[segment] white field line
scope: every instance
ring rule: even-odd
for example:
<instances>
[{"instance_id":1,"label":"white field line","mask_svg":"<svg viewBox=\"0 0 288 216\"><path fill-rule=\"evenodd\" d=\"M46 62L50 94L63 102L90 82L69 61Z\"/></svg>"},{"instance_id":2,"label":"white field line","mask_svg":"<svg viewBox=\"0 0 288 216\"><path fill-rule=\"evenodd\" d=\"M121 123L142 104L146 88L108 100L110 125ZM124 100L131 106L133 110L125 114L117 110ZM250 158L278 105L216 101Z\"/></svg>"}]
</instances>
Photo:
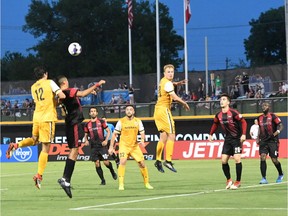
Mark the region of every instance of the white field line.
<instances>
[{"instance_id":1,"label":"white field line","mask_svg":"<svg viewBox=\"0 0 288 216\"><path fill-rule=\"evenodd\" d=\"M211 190L193 193L175 195L171 195L156 197L148 198L144 199L134 200L119 202L110 203L92 206L86 206L75 208L70 208L69 210L79 211L80 210L132 210L137 210L141 209L142 211L142 208L112 208L113 209L105 208L101 208L103 207L120 205L125 204L135 203L147 201L151 201L156 200L173 198L180 197L194 196L211 193L216 192L226 191L228 189L218 189L216 190ZM180 210L184 210L188 209L195 210L199 210L204 209L202 210L216 209L214 210L220 209L218 210L227 209L248 209L246 210L253 209L257 209L259 208L164 208L164 209L173 210L173 209ZM238 190L253 188L259 187L272 186L282 184L287 184L287 180L286 182L278 183L274 183L257 185L253 185L242 187ZM287 210L287 208L260 208L259 209L263 210L265 209L278 210ZM143 208L145 210L160 210L163 208Z\"/></svg>"},{"instance_id":2,"label":"white field line","mask_svg":"<svg viewBox=\"0 0 288 216\"><path fill-rule=\"evenodd\" d=\"M160 211L167 210L165 211L178 210L176 211L183 210L249 210L247 211L254 210L260 210L279 211L285 211L288 209L286 208L231 208L233 207L227 208L220 208L214 207L216 208L105 208L87 209L84 210L89 211L96 211L94 210L101 211L155 211L153 210L157 211L162 210Z\"/></svg>"}]
</instances>

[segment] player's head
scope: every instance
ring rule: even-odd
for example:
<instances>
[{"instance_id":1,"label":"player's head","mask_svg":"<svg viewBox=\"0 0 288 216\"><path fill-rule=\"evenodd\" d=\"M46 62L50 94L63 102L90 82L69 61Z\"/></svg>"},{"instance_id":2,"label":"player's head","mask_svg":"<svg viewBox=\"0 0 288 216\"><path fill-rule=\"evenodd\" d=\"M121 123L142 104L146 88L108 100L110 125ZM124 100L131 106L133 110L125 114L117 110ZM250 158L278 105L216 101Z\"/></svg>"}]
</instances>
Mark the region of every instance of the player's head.
<instances>
[{"instance_id":1,"label":"player's head","mask_svg":"<svg viewBox=\"0 0 288 216\"><path fill-rule=\"evenodd\" d=\"M35 77L37 80L41 79L45 77L47 78L48 77L48 73L44 67L40 66L35 68L34 69L34 73Z\"/></svg>"},{"instance_id":2,"label":"player's head","mask_svg":"<svg viewBox=\"0 0 288 216\"><path fill-rule=\"evenodd\" d=\"M231 103L231 99L229 95L225 93L223 93L222 95L221 93L220 100L220 107L222 108L229 107L230 103Z\"/></svg>"},{"instance_id":3,"label":"player's head","mask_svg":"<svg viewBox=\"0 0 288 216\"><path fill-rule=\"evenodd\" d=\"M174 75L174 69L175 69L173 65L172 64L168 64L166 65L165 65L163 69L164 69L164 77L171 81L172 79L173 81Z\"/></svg>"},{"instance_id":4,"label":"player's head","mask_svg":"<svg viewBox=\"0 0 288 216\"><path fill-rule=\"evenodd\" d=\"M98 113L98 111L96 107L90 107L89 112L89 116L93 119L95 119L97 117Z\"/></svg>"},{"instance_id":5,"label":"player's head","mask_svg":"<svg viewBox=\"0 0 288 216\"><path fill-rule=\"evenodd\" d=\"M262 105L262 110L265 115L269 112L270 108L270 104L268 102L264 102Z\"/></svg>"},{"instance_id":6,"label":"player's head","mask_svg":"<svg viewBox=\"0 0 288 216\"><path fill-rule=\"evenodd\" d=\"M135 110L133 106L131 105L127 105L125 109L125 113L128 118L132 118L134 116L135 112Z\"/></svg>"},{"instance_id":7,"label":"player's head","mask_svg":"<svg viewBox=\"0 0 288 216\"><path fill-rule=\"evenodd\" d=\"M63 75L61 75L57 77L57 82L59 86L63 88L63 87L68 88L69 87L69 83L67 78Z\"/></svg>"},{"instance_id":8,"label":"player's head","mask_svg":"<svg viewBox=\"0 0 288 216\"><path fill-rule=\"evenodd\" d=\"M254 124L257 124L258 126L258 120L256 119L254 119Z\"/></svg>"}]
</instances>

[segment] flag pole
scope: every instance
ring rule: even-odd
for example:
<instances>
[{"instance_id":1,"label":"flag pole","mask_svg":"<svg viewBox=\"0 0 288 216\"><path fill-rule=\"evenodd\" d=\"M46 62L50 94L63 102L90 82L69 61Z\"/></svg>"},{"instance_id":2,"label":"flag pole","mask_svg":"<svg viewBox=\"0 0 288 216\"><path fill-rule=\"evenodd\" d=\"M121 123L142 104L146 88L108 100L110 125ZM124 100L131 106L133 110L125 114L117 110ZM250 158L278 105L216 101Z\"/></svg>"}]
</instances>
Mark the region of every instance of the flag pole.
<instances>
[{"instance_id":1,"label":"flag pole","mask_svg":"<svg viewBox=\"0 0 288 216\"><path fill-rule=\"evenodd\" d=\"M131 88L133 83L132 70L132 44L131 33L131 29L133 21L132 3L132 0L127 0L127 3L126 1L128 8L128 34L129 40L128 38L129 50L129 84Z\"/></svg>"},{"instance_id":2,"label":"flag pole","mask_svg":"<svg viewBox=\"0 0 288 216\"><path fill-rule=\"evenodd\" d=\"M132 28L128 27L129 43L129 84L131 88L133 83L132 82L132 47L131 42L132 44L131 39L131 29Z\"/></svg>"},{"instance_id":3,"label":"flag pole","mask_svg":"<svg viewBox=\"0 0 288 216\"><path fill-rule=\"evenodd\" d=\"M160 38L159 27L159 0L156 0L156 53L157 69L157 86L159 85L160 81L160 54L161 56L160 51L160 41L159 36Z\"/></svg>"},{"instance_id":4,"label":"flag pole","mask_svg":"<svg viewBox=\"0 0 288 216\"><path fill-rule=\"evenodd\" d=\"M210 94L209 93L208 84L208 77L209 79L208 72L208 39L206 35L205 37L205 74L206 90L206 95ZM211 80L211 84L212 86L212 82Z\"/></svg>"},{"instance_id":5,"label":"flag pole","mask_svg":"<svg viewBox=\"0 0 288 216\"><path fill-rule=\"evenodd\" d=\"M183 21L184 19L184 65L185 79L188 80L188 59L187 42L187 35L186 26L189 21L190 17L191 17L190 4L190 0L183 0L184 18ZM188 81L185 86L185 91L187 95L188 93Z\"/></svg>"}]
</instances>

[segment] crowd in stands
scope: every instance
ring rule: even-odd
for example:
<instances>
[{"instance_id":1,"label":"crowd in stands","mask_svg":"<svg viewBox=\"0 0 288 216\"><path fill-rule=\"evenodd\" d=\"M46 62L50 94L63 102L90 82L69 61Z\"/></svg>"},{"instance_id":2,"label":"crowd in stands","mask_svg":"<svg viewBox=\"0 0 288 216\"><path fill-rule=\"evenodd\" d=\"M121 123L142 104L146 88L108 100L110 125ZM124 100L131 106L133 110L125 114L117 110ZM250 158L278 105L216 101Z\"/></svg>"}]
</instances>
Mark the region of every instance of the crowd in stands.
<instances>
[{"instance_id":1,"label":"crowd in stands","mask_svg":"<svg viewBox=\"0 0 288 216\"><path fill-rule=\"evenodd\" d=\"M249 76L245 71L235 77L233 85L223 86L221 77L218 74L212 84L212 94L206 94L205 89L205 84L199 76L197 83L194 89L186 93L185 86L178 86L175 90L182 99L186 101L203 101L197 106L204 106L208 108L206 101L214 101L218 100L222 92L228 92L232 99L244 99L276 97L287 97L288 88L288 84L287 80L285 81L272 82L269 76L262 78L260 74ZM1 116L31 116L33 111L33 101L27 97L25 101L11 100L13 101L1 99ZM129 98L125 98L125 100L121 94L112 94L111 101L106 101L106 105L113 105L109 109L112 113L120 109L121 111L121 106L116 105L134 104L134 89L131 85L129 88L126 82L124 83L119 83L117 90L128 90L129 94ZM91 104L105 104L101 96L102 90L100 86L96 91L96 95L93 95L91 99ZM19 86L15 88L10 84L8 94L10 95L29 94L29 92ZM157 85L155 85L153 101L157 101ZM84 87L82 84L79 88L76 83L75 82L74 87L84 91ZM88 86L96 83L89 83Z\"/></svg>"},{"instance_id":2,"label":"crowd in stands","mask_svg":"<svg viewBox=\"0 0 288 216\"><path fill-rule=\"evenodd\" d=\"M11 116L21 117L22 115L25 116L32 116L32 113L34 109L34 102L27 98L21 103L17 100L16 99L13 103L13 105L10 100L1 99L1 116Z\"/></svg>"},{"instance_id":3,"label":"crowd in stands","mask_svg":"<svg viewBox=\"0 0 288 216\"><path fill-rule=\"evenodd\" d=\"M277 91L273 91L273 84L275 85L276 82L273 83L269 77L262 78L259 74L250 76L245 72L241 73L243 74L235 76L234 84L227 88L222 86L222 81L219 75L215 78L213 85L213 91L211 95L207 94L205 96L205 85L200 77L198 80L198 83L195 90L186 92L185 90L185 86L181 86L176 89L177 93L183 100L188 101L196 101L204 103L198 103L196 107L204 107L208 109L210 108L210 104L204 102L208 101L215 101L219 99L222 92L228 92L232 99L249 99L256 98L254 99L273 97L287 97L288 87L287 81L277 82L279 86ZM155 85L155 93L153 101L157 99L157 89Z\"/></svg>"}]
</instances>

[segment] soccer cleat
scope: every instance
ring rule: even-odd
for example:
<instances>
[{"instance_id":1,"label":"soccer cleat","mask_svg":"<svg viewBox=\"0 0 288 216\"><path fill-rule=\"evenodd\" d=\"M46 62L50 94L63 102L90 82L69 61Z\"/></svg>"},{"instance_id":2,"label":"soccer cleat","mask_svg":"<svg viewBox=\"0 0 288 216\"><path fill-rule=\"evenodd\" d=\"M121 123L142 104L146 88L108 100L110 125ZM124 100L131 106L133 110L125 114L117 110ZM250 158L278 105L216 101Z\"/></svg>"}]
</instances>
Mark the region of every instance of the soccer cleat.
<instances>
[{"instance_id":1,"label":"soccer cleat","mask_svg":"<svg viewBox=\"0 0 288 216\"><path fill-rule=\"evenodd\" d=\"M123 191L124 189L124 184L119 184L119 190Z\"/></svg>"},{"instance_id":2,"label":"soccer cleat","mask_svg":"<svg viewBox=\"0 0 288 216\"><path fill-rule=\"evenodd\" d=\"M166 160L163 164L163 165L169 169L174 172L178 172L177 171L173 166L173 164L170 160L170 162Z\"/></svg>"},{"instance_id":3,"label":"soccer cleat","mask_svg":"<svg viewBox=\"0 0 288 216\"><path fill-rule=\"evenodd\" d=\"M158 171L162 173L164 173L164 169L163 169L161 161L157 160L156 161L154 164Z\"/></svg>"},{"instance_id":4,"label":"soccer cleat","mask_svg":"<svg viewBox=\"0 0 288 216\"><path fill-rule=\"evenodd\" d=\"M60 178L62 179L58 179L58 182L59 184L65 192L69 198L72 198L71 187L70 183L66 182L64 178Z\"/></svg>"},{"instance_id":5,"label":"soccer cleat","mask_svg":"<svg viewBox=\"0 0 288 216\"><path fill-rule=\"evenodd\" d=\"M259 183L260 184L268 184L268 180L267 182L266 178L263 177Z\"/></svg>"},{"instance_id":6,"label":"soccer cleat","mask_svg":"<svg viewBox=\"0 0 288 216\"><path fill-rule=\"evenodd\" d=\"M13 153L17 148L18 150L18 146L19 147L17 143L10 143L8 148L6 152L6 158L9 159L10 159L13 154Z\"/></svg>"},{"instance_id":7,"label":"soccer cleat","mask_svg":"<svg viewBox=\"0 0 288 216\"><path fill-rule=\"evenodd\" d=\"M151 186L148 182L147 184L146 182L145 187L150 190L154 189L153 186Z\"/></svg>"},{"instance_id":8,"label":"soccer cleat","mask_svg":"<svg viewBox=\"0 0 288 216\"><path fill-rule=\"evenodd\" d=\"M230 188L233 184L233 182L231 178L227 180L226 183L226 189L230 189Z\"/></svg>"},{"instance_id":9,"label":"soccer cleat","mask_svg":"<svg viewBox=\"0 0 288 216\"><path fill-rule=\"evenodd\" d=\"M39 189L41 189L41 187L42 175L36 174L37 175L33 176L33 181L35 182L35 186Z\"/></svg>"},{"instance_id":10,"label":"soccer cleat","mask_svg":"<svg viewBox=\"0 0 288 216\"><path fill-rule=\"evenodd\" d=\"M100 184L101 185L106 185L106 181L104 180L102 180Z\"/></svg>"},{"instance_id":11,"label":"soccer cleat","mask_svg":"<svg viewBox=\"0 0 288 216\"><path fill-rule=\"evenodd\" d=\"M282 182L283 178L284 178L284 174L281 175L280 174L276 180L276 183L278 183Z\"/></svg>"},{"instance_id":12,"label":"soccer cleat","mask_svg":"<svg viewBox=\"0 0 288 216\"><path fill-rule=\"evenodd\" d=\"M235 181L234 184L231 185L230 189L235 190L240 188L241 184L241 182L239 181Z\"/></svg>"},{"instance_id":13,"label":"soccer cleat","mask_svg":"<svg viewBox=\"0 0 288 216\"><path fill-rule=\"evenodd\" d=\"M114 171L112 174L112 178L115 180L117 180L117 175Z\"/></svg>"}]
</instances>

